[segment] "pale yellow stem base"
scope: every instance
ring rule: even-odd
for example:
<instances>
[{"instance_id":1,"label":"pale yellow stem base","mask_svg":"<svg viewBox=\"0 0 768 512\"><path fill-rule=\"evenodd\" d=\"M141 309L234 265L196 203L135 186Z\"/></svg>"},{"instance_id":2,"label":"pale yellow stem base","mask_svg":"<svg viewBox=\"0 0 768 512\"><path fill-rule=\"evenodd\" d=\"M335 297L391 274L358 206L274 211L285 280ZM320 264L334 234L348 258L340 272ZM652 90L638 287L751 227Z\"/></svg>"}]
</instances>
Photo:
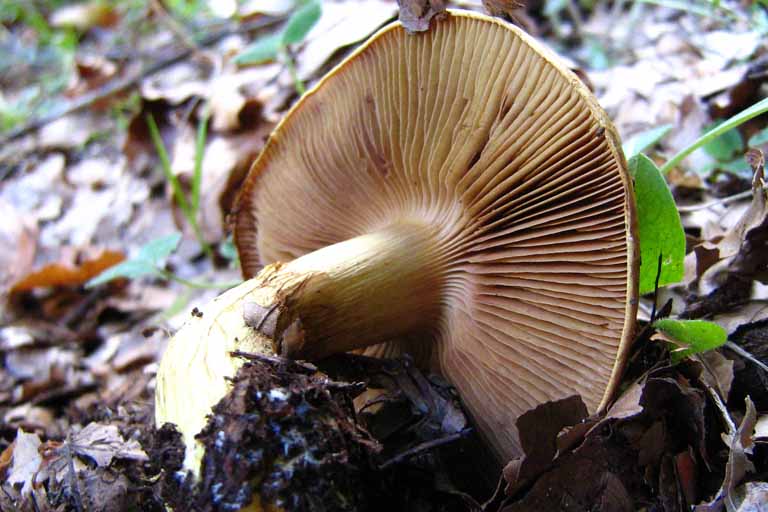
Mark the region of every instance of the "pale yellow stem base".
<instances>
[{"instance_id":1,"label":"pale yellow stem base","mask_svg":"<svg viewBox=\"0 0 768 512\"><path fill-rule=\"evenodd\" d=\"M198 474L204 448L194 438L204 427L211 409L231 388L227 379L234 376L244 361L230 356L235 351L285 355L292 358L317 359L334 353L356 349L426 331L435 324L440 311L441 271L433 233L422 224L399 223L382 230L321 249L286 264L277 263L266 267L254 278L226 292L204 307L200 316L193 316L172 338L160 364L157 377L155 418L158 426L167 422L174 423L181 432L187 448L184 467Z\"/></svg>"}]
</instances>

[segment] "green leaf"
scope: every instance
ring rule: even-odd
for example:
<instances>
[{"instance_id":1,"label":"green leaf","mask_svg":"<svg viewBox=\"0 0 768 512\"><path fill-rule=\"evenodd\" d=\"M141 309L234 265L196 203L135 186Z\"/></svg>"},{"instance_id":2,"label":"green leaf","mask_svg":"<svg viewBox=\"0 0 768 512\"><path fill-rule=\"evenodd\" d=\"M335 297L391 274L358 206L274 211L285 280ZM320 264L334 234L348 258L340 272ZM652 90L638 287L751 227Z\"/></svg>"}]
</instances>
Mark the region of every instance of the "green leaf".
<instances>
[{"instance_id":1,"label":"green leaf","mask_svg":"<svg viewBox=\"0 0 768 512\"><path fill-rule=\"evenodd\" d=\"M684 320L662 319L654 322L653 326L667 337L673 340L685 348L671 351L672 361L676 363L691 355L720 347L727 341L727 332L718 324L702 320Z\"/></svg>"},{"instance_id":2,"label":"green leaf","mask_svg":"<svg viewBox=\"0 0 768 512\"><path fill-rule=\"evenodd\" d=\"M140 260L145 260L157 264L162 263L177 247L181 239L182 235L178 232L151 241L141 247L135 259Z\"/></svg>"},{"instance_id":3,"label":"green leaf","mask_svg":"<svg viewBox=\"0 0 768 512\"><path fill-rule=\"evenodd\" d=\"M247 47L239 54L234 59L235 64L242 65L253 65L275 60L283 46L283 34L279 33L266 36L259 39Z\"/></svg>"},{"instance_id":4,"label":"green leaf","mask_svg":"<svg viewBox=\"0 0 768 512\"><path fill-rule=\"evenodd\" d=\"M655 145L672 129L673 125L668 124L650 129L636 134L632 136L624 142L623 147L625 158L629 159Z\"/></svg>"},{"instance_id":5,"label":"green leaf","mask_svg":"<svg viewBox=\"0 0 768 512\"><path fill-rule=\"evenodd\" d=\"M703 145L703 149L711 156L720 162L724 162L732 160L738 154L742 152L744 147L743 140L739 132L735 129L730 129L721 135L715 138ZM722 122L718 122L708 127L704 132L708 132L722 124Z\"/></svg>"},{"instance_id":6,"label":"green leaf","mask_svg":"<svg viewBox=\"0 0 768 512\"><path fill-rule=\"evenodd\" d=\"M181 239L181 233L175 233L149 242L140 248L136 256L107 269L86 283L85 288L92 288L96 286L118 278L134 279L148 275L163 275L161 267L165 260L177 247Z\"/></svg>"},{"instance_id":7,"label":"green leaf","mask_svg":"<svg viewBox=\"0 0 768 512\"><path fill-rule=\"evenodd\" d=\"M134 279L148 275L159 275L158 269L151 261L138 259L130 259L122 262L105 270L97 276L89 280L85 285L86 288L91 288L118 278Z\"/></svg>"},{"instance_id":8,"label":"green leaf","mask_svg":"<svg viewBox=\"0 0 768 512\"><path fill-rule=\"evenodd\" d=\"M283 45L295 44L303 41L306 36L320 18L322 13L322 8L319 0L310 0L303 5L292 14L285 27L282 34L282 41Z\"/></svg>"},{"instance_id":9,"label":"green leaf","mask_svg":"<svg viewBox=\"0 0 768 512\"><path fill-rule=\"evenodd\" d=\"M767 127L755 134L749 139L748 144L750 146L757 146L762 145L768 143L768 127Z\"/></svg>"},{"instance_id":10,"label":"green leaf","mask_svg":"<svg viewBox=\"0 0 768 512\"><path fill-rule=\"evenodd\" d=\"M640 253L641 258L639 288L641 294L653 292L657 275L659 255L661 255L661 271L657 285L662 286L680 281L684 273L683 261L685 254L685 236L677 208L669 188L655 163L642 153L629 160L629 171L634 180L637 209Z\"/></svg>"}]
</instances>

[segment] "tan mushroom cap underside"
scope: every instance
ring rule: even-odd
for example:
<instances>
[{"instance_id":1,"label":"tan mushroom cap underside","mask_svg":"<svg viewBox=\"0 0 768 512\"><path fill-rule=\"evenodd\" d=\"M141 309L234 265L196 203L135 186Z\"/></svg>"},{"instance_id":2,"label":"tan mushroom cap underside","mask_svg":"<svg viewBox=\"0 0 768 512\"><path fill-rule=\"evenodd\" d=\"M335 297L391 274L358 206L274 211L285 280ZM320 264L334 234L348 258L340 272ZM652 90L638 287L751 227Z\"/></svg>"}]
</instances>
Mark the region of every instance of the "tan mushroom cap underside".
<instances>
[{"instance_id":1,"label":"tan mushroom cap underside","mask_svg":"<svg viewBox=\"0 0 768 512\"><path fill-rule=\"evenodd\" d=\"M544 47L515 27L479 14L452 11L425 33L409 36L398 22L383 29L311 90L280 124L252 169L241 194L235 234L245 275L252 276L266 263L291 260L323 247L402 223L424 224L434 230L439 247L433 258L440 277L441 300L439 321L429 333L421 332L367 350L381 355L409 351L444 374L456 386L480 428L503 458L519 454L519 441L514 426L516 417L543 402L579 393L591 412L604 407L619 380L636 311L636 255L632 190L614 128L587 88Z\"/></svg>"}]
</instances>

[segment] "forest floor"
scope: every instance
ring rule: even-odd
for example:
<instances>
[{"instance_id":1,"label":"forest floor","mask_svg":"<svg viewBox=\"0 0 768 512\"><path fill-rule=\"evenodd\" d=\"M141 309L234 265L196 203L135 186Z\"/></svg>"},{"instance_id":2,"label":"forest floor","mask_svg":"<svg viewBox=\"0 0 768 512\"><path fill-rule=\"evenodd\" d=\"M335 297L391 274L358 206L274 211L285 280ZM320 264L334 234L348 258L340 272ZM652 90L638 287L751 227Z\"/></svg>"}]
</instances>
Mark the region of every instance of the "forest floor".
<instances>
[{"instance_id":1,"label":"forest floor","mask_svg":"<svg viewBox=\"0 0 768 512\"><path fill-rule=\"evenodd\" d=\"M325 0L318 20L306 21L299 38L263 59L252 56L297 12L293 1L194 2L152 0L115 3L4 2L0 16L0 232L0 355L0 510L161 510L185 491L169 484L168 472L179 461L173 434L152 429L155 377L166 342L195 309L242 279L227 220L239 185L272 129L299 96L368 36L398 16L397 2L384 0ZM409 361L331 361L323 370L346 381L383 379L398 406L364 424L368 431L386 430L395 422L408 433L383 442L360 483L357 510L606 510L768 510L768 228L765 182L759 158L768 147L768 114L756 116L703 145L665 175L686 234L683 277L643 297L621 396L604 415L572 423L573 404L545 404L517 421L527 453L491 476L478 476L484 451L468 426L457 397L443 382L412 367ZM616 125L628 158L642 151L660 166L715 126L768 98L768 5L762 1L596 1L530 1L508 13L517 24L555 50L591 88ZM729 335L718 347L677 358L669 335L651 326L660 316L713 321ZM207 494L189 508L232 511ZM280 367L272 378L285 378L286 368L313 387L305 367ZM449 6L483 11L481 1L455 0ZM324 509L302 502L292 510Z\"/></svg>"}]
</instances>

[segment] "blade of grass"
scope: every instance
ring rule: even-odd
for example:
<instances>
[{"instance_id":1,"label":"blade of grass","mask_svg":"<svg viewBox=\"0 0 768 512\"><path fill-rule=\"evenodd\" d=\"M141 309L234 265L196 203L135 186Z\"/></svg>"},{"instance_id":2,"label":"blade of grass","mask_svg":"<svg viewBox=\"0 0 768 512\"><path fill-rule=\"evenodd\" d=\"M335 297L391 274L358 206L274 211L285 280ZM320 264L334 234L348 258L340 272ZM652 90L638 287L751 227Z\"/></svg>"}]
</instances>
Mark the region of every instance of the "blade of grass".
<instances>
[{"instance_id":1,"label":"blade of grass","mask_svg":"<svg viewBox=\"0 0 768 512\"><path fill-rule=\"evenodd\" d=\"M739 126L744 123L768 111L768 98L766 98L730 118L704 134L690 145L675 155L660 168L662 174L666 175L691 153L729 130Z\"/></svg>"},{"instance_id":2,"label":"blade of grass","mask_svg":"<svg viewBox=\"0 0 768 512\"><path fill-rule=\"evenodd\" d=\"M192 209L183 191L180 183L178 179L173 173L171 169L170 159L167 152L158 127L151 113L147 113L146 117L146 121L149 128L151 138L156 151L160 160L161 168L166 178L171 185L173 195L180 207L187 220L191 222L192 216Z\"/></svg>"},{"instance_id":3,"label":"blade of grass","mask_svg":"<svg viewBox=\"0 0 768 512\"><path fill-rule=\"evenodd\" d=\"M285 59L285 63L294 84L294 87L299 96L303 95L306 91L304 84L299 77L297 71L295 63L293 57L290 52L286 50L283 54Z\"/></svg>"},{"instance_id":4,"label":"blade of grass","mask_svg":"<svg viewBox=\"0 0 768 512\"><path fill-rule=\"evenodd\" d=\"M171 185L173 195L180 207L184 216L189 224L192 228L198 242L208 258L213 262L214 258L213 250L205 240L196 217L197 210L193 208L183 190L180 182L171 169L170 159L164 144L158 127L152 115L149 112L146 116L146 121L149 128L151 138L159 157L162 171ZM200 164L202 164L202 151L196 151L195 162L197 173L197 160L200 159Z\"/></svg>"},{"instance_id":5,"label":"blade of grass","mask_svg":"<svg viewBox=\"0 0 768 512\"><path fill-rule=\"evenodd\" d=\"M210 114L207 103L202 109L202 114L198 126L195 149L194 171L193 173L191 201L192 211L199 212L201 182L202 180L202 166L207 138L207 127Z\"/></svg>"}]
</instances>

